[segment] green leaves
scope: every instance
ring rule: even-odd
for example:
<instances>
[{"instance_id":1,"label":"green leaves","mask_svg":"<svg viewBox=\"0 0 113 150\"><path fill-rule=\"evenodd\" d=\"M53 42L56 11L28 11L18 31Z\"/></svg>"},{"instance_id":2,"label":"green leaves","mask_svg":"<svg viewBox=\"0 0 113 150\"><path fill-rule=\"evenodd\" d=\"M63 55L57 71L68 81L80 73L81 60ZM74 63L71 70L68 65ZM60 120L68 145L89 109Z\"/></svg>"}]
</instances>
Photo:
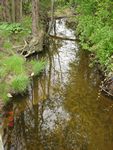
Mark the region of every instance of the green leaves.
<instances>
[{"instance_id":1,"label":"green leaves","mask_svg":"<svg viewBox=\"0 0 113 150\"><path fill-rule=\"evenodd\" d=\"M78 22L77 31L80 36L81 44L83 48L83 49L87 49L95 53L98 60L99 60L100 64L107 67L108 68L112 68L108 66L112 66L111 64L112 62L108 60L110 60L113 53L113 25L112 27L113 21L113 2L109 0L84 0L78 1L76 0L79 5L79 6L77 10L79 14L78 18L77 16Z\"/></svg>"},{"instance_id":2,"label":"green leaves","mask_svg":"<svg viewBox=\"0 0 113 150\"><path fill-rule=\"evenodd\" d=\"M23 27L22 29L21 24L17 23L7 24L9 23L4 23L0 24L0 30L8 31L9 32L13 33L17 33L23 30Z\"/></svg>"},{"instance_id":3,"label":"green leaves","mask_svg":"<svg viewBox=\"0 0 113 150\"><path fill-rule=\"evenodd\" d=\"M26 32L29 33L31 32L31 28L30 30L31 26L31 20L28 16L28 19L27 17L23 19L22 23L5 23L7 22L0 23L0 32L4 32L2 33L6 32L5 33L13 34L26 33Z\"/></svg>"}]
</instances>

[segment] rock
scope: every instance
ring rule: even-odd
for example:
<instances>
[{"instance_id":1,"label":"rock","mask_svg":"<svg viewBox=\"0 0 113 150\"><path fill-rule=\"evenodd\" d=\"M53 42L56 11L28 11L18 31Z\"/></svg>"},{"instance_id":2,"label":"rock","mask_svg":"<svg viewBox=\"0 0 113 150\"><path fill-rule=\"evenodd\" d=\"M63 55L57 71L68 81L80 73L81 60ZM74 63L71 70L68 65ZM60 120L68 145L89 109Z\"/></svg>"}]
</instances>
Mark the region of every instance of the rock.
<instances>
[{"instance_id":1,"label":"rock","mask_svg":"<svg viewBox=\"0 0 113 150\"><path fill-rule=\"evenodd\" d=\"M12 98L13 96L9 93L8 92L7 97Z\"/></svg>"},{"instance_id":2,"label":"rock","mask_svg":"<svg viewBox=\"0 0 113 150\"><path fill-rule=\"evenodd\" d=\"M32 74L31 72L31 77L35 76L34 75L34 71Z\"/></svg>"}]
</instances>

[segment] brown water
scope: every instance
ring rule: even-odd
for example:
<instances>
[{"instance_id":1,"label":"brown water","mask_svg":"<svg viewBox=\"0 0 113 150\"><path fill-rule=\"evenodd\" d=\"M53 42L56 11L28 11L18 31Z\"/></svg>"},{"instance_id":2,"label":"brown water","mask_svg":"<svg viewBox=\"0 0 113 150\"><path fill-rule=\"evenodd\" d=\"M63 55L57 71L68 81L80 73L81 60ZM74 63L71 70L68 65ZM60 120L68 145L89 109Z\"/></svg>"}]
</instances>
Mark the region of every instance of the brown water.
<instances>
[{"instance_id":1,"label":"brown water","mask_svg":"<svg viewBox=\"0 0 113 150\"><path fill-rule=\"evenodd\" d=\"M14 102L9 105L8 104L6 117L4 119L4 132L3 139L5 150L113 150L113 101L101 95L99 97L99 85L100 83L99 74L96 68L89 68L89 57L88 53L81 50L80 49L77 42L67 40L67 41L51 39L50 42L49 50L44 57L47 57L48 63L47 67L42 76L38 78L34 78L32 82L32 86L29 88L29 92L28 96L19 96L14 99ZM66 27L65 20L56 21L57 35L62 36L67 36L71 38L75 38L74 31Z\"/></svg>"}]
</instances>

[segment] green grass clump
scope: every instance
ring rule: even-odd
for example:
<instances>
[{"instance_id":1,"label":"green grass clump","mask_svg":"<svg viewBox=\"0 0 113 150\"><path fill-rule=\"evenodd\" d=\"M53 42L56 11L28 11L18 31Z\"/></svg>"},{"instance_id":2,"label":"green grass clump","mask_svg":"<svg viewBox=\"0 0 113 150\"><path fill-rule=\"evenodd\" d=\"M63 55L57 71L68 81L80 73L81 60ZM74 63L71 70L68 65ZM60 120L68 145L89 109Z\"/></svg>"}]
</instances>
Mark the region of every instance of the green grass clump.
<instances>
[{"instance_id":1,"label":"green grass clump","mask_svg":"<svg viewBox=\"0 0 113 150\"><path fill-rule=\"evenodd\" d=\"M18 93L23 92L25 92L28 86L30 81L29 82L29 78L25 75L21 75L23 74L16 76L15 77L12 82L11 85L12 89L16 92Z\"/></svg>"},{"instance_id":2,"label":"green grass clump","mask_svg":"<svg viewBox=\"0 0 113 150\"><path fill-rule=\"evenodd\" d=\"M0 99L1 97L5 104L9 99L7 95L8 91L9 93L9 85L8 84L4 82L0 82Z\"/></svg>"},{"instance_id":3,"label":"green grass clump","mask_svg":"<svg viewBox=\"0 0 113 150\"><path fill-rule=\"evenodd\" d=\"M4 60L4 65L7 71L14 72L12 73L17 74L24 73L25 67L24 69L24 65L25 61L24 58L18 55L14 55L12 56L11 56Z\"/></svg>"},{"instance_id":4,"label":"green grass clump","mask_svg":"<svg viewBox=\"0 0 113 150\"><path fill-rule=\"evenodd\" d=\"M22 93L26 91L30 82L29 75L29 69L35 74L33 75L37 75L44 69L45 65L45 62L43 61L39 61L33 60L29 62L29 61L26 62L23 57L16 54L15 54L11 56L5 56L1 54L0 57L1 58L0 61L0 99L4 99L2 100L6 103L9 100L8 95L8 93Z\"/></svg>"},{"instance_id":5,"label":"green grass clump","mask_svg":"<svg viewBox=\"0 0 113 150\"><path fill-rule=\"evenodd\" d=\"M1 67L0 70L0 78L4 77L7 73L5 69L6 68Z\"/></svg>"},{"instance_id":6,"label":"green grass clump","mask_svg":"<svg viewBox=\"0 0 113 150\"><path fill-rule=\"evenodd\" d=\"M46 62L42 61L31 61L32 67L32 69L35 75L37 75L45 68Z\"/></svg>"}]
</instances>

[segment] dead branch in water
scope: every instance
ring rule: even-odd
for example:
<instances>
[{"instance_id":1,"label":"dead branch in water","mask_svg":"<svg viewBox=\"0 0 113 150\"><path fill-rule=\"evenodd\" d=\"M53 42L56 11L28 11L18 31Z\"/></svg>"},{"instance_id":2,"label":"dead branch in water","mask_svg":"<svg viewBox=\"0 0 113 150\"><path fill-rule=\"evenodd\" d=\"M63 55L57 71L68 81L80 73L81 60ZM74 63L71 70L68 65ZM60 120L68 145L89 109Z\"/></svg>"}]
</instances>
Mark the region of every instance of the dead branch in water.
<instances>
[{"instance_id":1,"label":"dead branch in water","mask_svg":"<svg viewBox=\"0 0 113 150\"><path fill-rule=\"evenodd\" d=\"M63 40L75 41L77 39L68 38L70 37L63 37L52 35L48 35L51 37L56 39Z\"/></svg>"}]
</instances>

